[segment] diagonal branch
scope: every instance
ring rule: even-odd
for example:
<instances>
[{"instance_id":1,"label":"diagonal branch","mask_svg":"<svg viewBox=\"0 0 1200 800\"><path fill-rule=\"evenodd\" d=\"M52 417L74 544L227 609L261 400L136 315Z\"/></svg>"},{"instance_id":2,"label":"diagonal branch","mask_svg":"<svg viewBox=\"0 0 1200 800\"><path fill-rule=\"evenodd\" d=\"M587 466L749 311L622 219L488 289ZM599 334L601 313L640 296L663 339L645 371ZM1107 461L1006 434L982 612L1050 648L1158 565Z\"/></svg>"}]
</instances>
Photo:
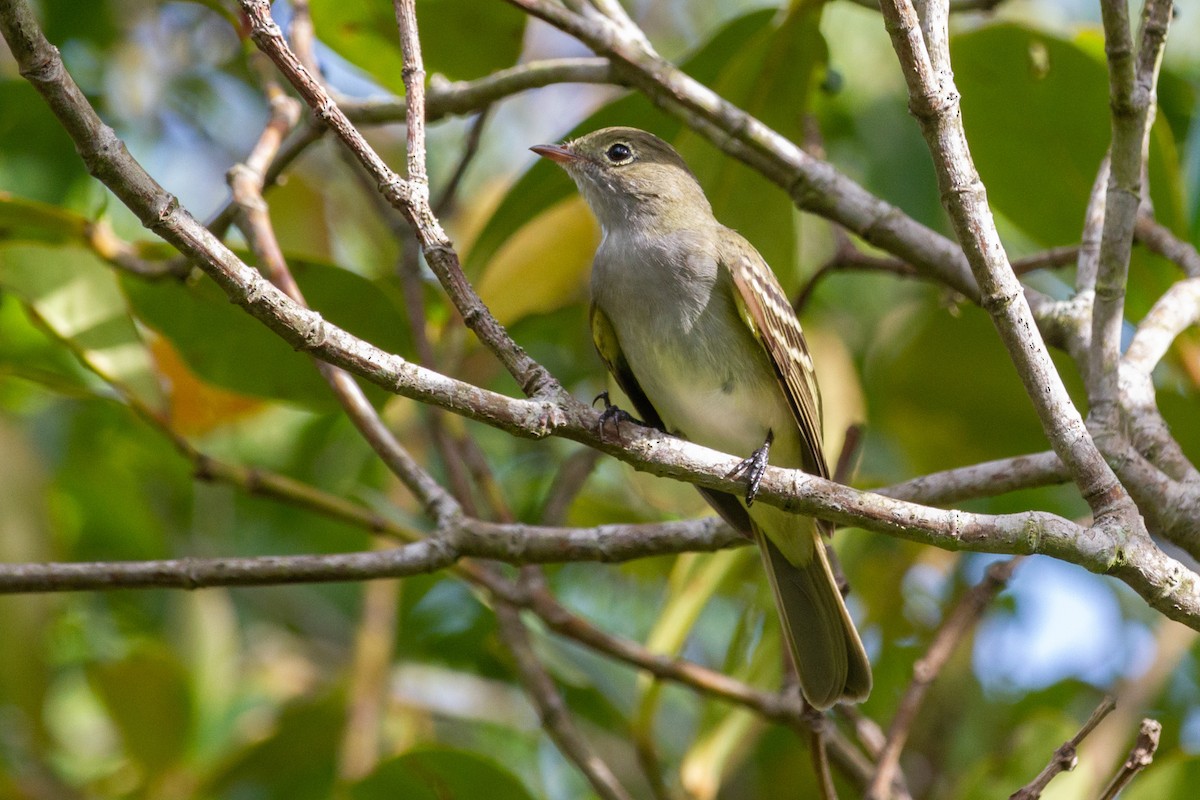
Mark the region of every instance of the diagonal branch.
<instances>
[{"instance_id":1,"label":"diagonal branch","mask_svg":"<svg viewBox=\"0 0 1200 800\"><path fill-rule=\"evenodd\" d=\"M1112 123L1111 167L1107 191L1096 282L1088 372L1092 417L1104 428L1114 428L1119 414L1118 370L1125 295L1134 229L1143 192L1142 179L1154 110L1158 72L1172 8L1172 0L1146 0L1142 44L1135 57L1126 0L1100 0L1108 64Z\"/></svg>"},{"instance_id":2,"label":"diagonal branch","mask_svg":"<svg viewBox=\"0 0 1200 800\"><path fill-rule=\"evenodd\" d=\"M469 327L496 356L529 396L560 398L565 394L555 379L516 344L483 303L464 276L456 252L430 207L428 187L424 174L423 143L423 124L410 125L409 180L402 179L392 171L360 134L319 81L307 71L287 44L278 26L270 16L270 0L238 0L250 24L251 37L263 52L267 54L322 121L327 124L377 182L381 194L408 219L412 225L427 261ZM414 144L421 144L417 154Z\"/></svg>"},{"instance_id":3,"label":"diagonal branch","mask_svg":"<svg viewBox=\"0 0 1200 800\"><path fill-rule=\"evenodd\" d=\"M536 709L543 728L563 755L576 765L599 796L605 800L630 800L631 796L621 784L612 770L593 750L575 726L561 693L535 653L520 612L510 605L501 603L496 606L495 611L502 639L514 659L518 675Z\"/></svg>"},{"instance_id":4,"label":"diagonal branch","mask_svg":"<svg viewBox=\"0 0 1200 800\"><path fill-rule=\"evenodd\" d=\"M656 54L642 43L642 37L631 35L607 19L577 14L550 0L505 0L515 6L579 39L597 54L610 58L618 77L639 90L670 113L681 118L719 148L750 165L787 191L799 208L833 220L871 244L895 255L920 271L975 301L980 294L959 246L911 218L896 207L876 197L827 162L813 156Z\"/></svg>"},{"instance_id":5,"label":"diagonal branch","mask_svg":"<svg viewBox=\"0 0 1200 800\"><path fill-rule=\"evenodd\" d=\"M1047 766L1027 785L1010 795L1010 800L1037 800L1051 780L1062 772L1073 770L1077 762L1076 753L1079 745L1115 707L1115 702L1111 696L1106 696L1091 714L1086 722L1076 734L1056 750Z\"/></svg>"},{"instance_id":6,"label":"diagonal branch","mask_svg":"<svg viewBox=\"0 0 1200 800\"><path fill-rule=\"evenodd\" d=\"M1122 768L1100 796L1099 800L1115 800L1123 789L1143 770L1151 764L1159 743L1162 727L1158 721L1151 719L1143 719L1135 744Z\"/></svg>"},{"instance_id":7,"label":"diagonal branch","mask_svg":"<svg viewBox=\"0 0 1200 800\"><path fill-rule=\"evenodd\" d=\"M983 580L969 590L957 603L938 628L925 654L913 666L913 677L901 700L888 731L886 740L877 762L876 771L865 796L869 800L884 800L898 769L900 756L930 686L947 662L959 643L976 625L989 605L1007 585L1021 559L1013 558L990 566Z\"/></svg>"},{"instance_id":8,"label":"diagonal branch","mask_svg":"<svg viewBox=\"0 0 1200 800\"><path fill-rule=\"evenodd\" d=\"M988 311L1018 372L1049 441L1070 472L1098 520L1119 511L1125 515L1120 524L1136 525L1136 509L1086 430L1083 419L1070 398L1042 340L1022 288L1010 266L987 203L986 192L971 159L963 127L957 90L949 71L934 71L921 31L919 21L910 0L885 0L881 8L909 88L910 110L919 123L933 158L944 203L980 289L983 307Z\"/></svg>"},{"instance_id":9,"label":"diagonal branch","mask_svg":"<svg viewBox=\"0 0 1200 800\"><path fill-rule=\"evenodd\" d=\"M537 437L553 433L607 452L643 470L726 492L740 492L741 483L727 477L737 458L635 426L624 427L620 443L599 437L596 412L568 396L558 401L513 399L424 369L362 341L297 304L240 261L157 184L128 153L112 131L100 121L39 29L25 1L0 0L0 27L22 69L75 140L84 162L145 224L198 264L230 297L292 345L402 395L433 404L518 435ZM1122 579L1152 606L1168 616L1200 629L1200 578L1156 548L1137 528L1109 525L1086 528L1054 515L1037 512L998 516L934 509L859 491L795 471L769 469L764 477L759 500L802 513L949 549L1018 554L1043 553Z\"/></svg>"}]
</instances>

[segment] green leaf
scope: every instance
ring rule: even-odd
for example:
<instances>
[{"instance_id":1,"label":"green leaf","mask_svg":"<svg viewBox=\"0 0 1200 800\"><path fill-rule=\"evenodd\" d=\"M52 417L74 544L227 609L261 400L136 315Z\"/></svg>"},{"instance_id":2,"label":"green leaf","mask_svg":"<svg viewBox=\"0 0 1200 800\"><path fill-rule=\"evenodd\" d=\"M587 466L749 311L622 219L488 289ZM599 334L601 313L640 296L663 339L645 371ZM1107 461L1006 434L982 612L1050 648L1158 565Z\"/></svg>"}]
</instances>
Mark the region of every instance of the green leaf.
<instances>
[{"instance_id":1,"label":"green leaf","mask_svg":"<svg viewBox=\"0 0 1200 800\"><path fill-rule=\"evenodd\" d=\"M973 156L994 207L1043 246L1060 245L1078 241L1090 190L1112 135L1107 74L1102 53L1083 40L1069 41L1023 25L1007 23L989 26L952 37L951 48L956 81L962 96L962 114ZM1169 125L1163 120L1156 124L1151 141L1151 190L1156 209L1161 207L1164 223L1183 231L1182 189Z\"/></svg>"},{"instance_id":2,"label":"green leaf","mask_svg":"<svg viewBox=\"0 0 1200 800\"><path fill-rule=\"evenodd\" d=\"M89 394L93 382L74 356L46 331L33 323L20 299L10 292L0 292L0 374L17 376L37 385L65 395Z\"/></svg>"},{"instance_id":3,"label":"green leaf","mask_svg":"<svg viewBox=\"0 0 1200 800\"><path fill-rule=\"evenodd\" d=\"M863 477L879 470L871 479L885 480L1045 449L1047 441L1021 382L984 311L966 306L957 318L929 303L920 310L911 308L883 321L878 341L864 367L864 388L868 397L887 399L873 407ZM1077 404L1084 400L1079 379L1062 357L1056 362ZM874 463L888 446L903 454L904 463L888 468Z\"/></svg>"},{"instance_id":4,"label":"green leaf","mask_svg":"<svg viewBox=\"0 0 1200 800\"><path fill-rule=\"evenodd\" d=\"M65 201L72 186L87 177L86 171L69 137L51 113L40 96L27 81L0 81L0 108L5 109L0 116L0 186L18 195L48 203L61 203Z\"/></svg>"},{"instance_id":5,"label":"green leaf","mask_svg":"<svg viewBox=\"0 0 1200 800\"><path fill-rule=\"evenodd\" d=\"M132 320L111 269L89 251L71 247L53 247L35 244L12 244L0 247L0 285L25 300L58 336L72 341L97 368L131 388L143 399L156 402L161 394L153 363Z\"/></svg>"},{"instance_id":6,"label":"green leaf","mask_svg":"<svg viewBox=\"0 0 1200 800\"><path fill-rule=\"evenodd\" d=\"M793 141L801 141L812 92L824 75L829 50L819 30L822 3L797 3L778 27L762 30L743 45L724 70L714 88L719 94ZM707 140L686 129L676 144L704 188L718 220L743 234L759 251L789 291L797 284L797 232L793 203L785 191L747 165L716 150Z\"/></svg>"},{"instance_id":7,"label":"green leaf","mask_svg":"<svg viewBox=\"0 0 1200 800\"><path fill-rule=\"evenodd\" d=\"M34 241L52 244L59 244L78 241L84 236L87 224L86 218L56 206L16 196L8 192L0 191L0 240L17 241Z\"/></svg>"},{"instance_id":8,"label":"green leaf","mask_svg":"<svg viewBox=\"0 0 1200 800\"><path fill-rule=\"evenodd\" d=\"M576 193L575 186L559 167L545 159L539 159L510 189L474 243L464 262L469 274L477 274L514 232L520 229L541 213ZM718 80L731 57L769 23L775 14L775 10L765 9L747 14L731 22L716 33L712 39L681 65L682 69L698 81L710 86ZM640 94L629 94L605 106L574 128L566 139L604 127L622 125L643 128L671 141L682 128L682 123L658 110Z\"/></svg>"},{"instance_id":9,"label":"green leaf","mask_svg":"<svg viewBox=\"0 0 1200 800\"><path fill-rule=\"evenodd\" d=\"M397 797L409 800L472 800L485 797L489 800L534 800L533 796L514 775L492 760L467 751L428 747L411 751L381 764L373 774L351 788L350 795L353 800L392 800Z\"/></svg>"},{"instance_id":10,"label":"green leaf","mask_svg":"<svg viewBox=\"0 0 1200 800\"><path fill-rule=\"evenodd\" d=\"M525 15L502 3L465 3L446 0L417 0L417 14L423 61L427 75L441 74L453 80L473 79L516 63L522 43ZM403 63L392 5L364 0L312 0L310 6L318 37L340 55L366 71L383 86L398 94L404 94L402 73Z\"/></svg>"},{"instance_id":11,"label":"green leaf","mask_svg":"<svg viewBox=\"0 0 1200 800\"><path fill-rule=\"evenodd\" d=\"M201 797L257 798L261 800L327 800L332 794L335 771L335 758L344 726L344 697L335 693L314 701L293 704L283 710L273 731L266 738L256 741L232 758L228 767L214 776L204 792L196 793Z\"/></svg>"},{"instance_id":12,"label":"green leaf","mask_svg":"<svg viewBox=\"0 0 1200 800\"><path fill-rule=\"evenodd\" d=\"M179 761L184 754L191 730L193 711L183 666L173 654L161 645L147 645L120 661L94 664L89 667L88 678L93 688L102 699L121 735L127 754L150 772L159 773Z\"/></svg>"},{"instance_id":13,"label":"green leaf","mask_svg":"<svg viewBox=\"0 0 1200 800\"><path fill-rule=\"evenodd\" d=\"M253 317L229 302L224 293L210 281L202 280L190 285L162 282L153 284L125 275L120 282L137 317L170 340L192 370L211 383L244 394L294 402L323 411L337 407L333 396L305 354L297 352ZM393 353L407 350L406 328L398 304L376 284L352 272L317 263L293 262L290 266L310 305L328 320ZM386 395L382 390L367 386L367 391L377 402Z\"/></svg>"}]
</instances>

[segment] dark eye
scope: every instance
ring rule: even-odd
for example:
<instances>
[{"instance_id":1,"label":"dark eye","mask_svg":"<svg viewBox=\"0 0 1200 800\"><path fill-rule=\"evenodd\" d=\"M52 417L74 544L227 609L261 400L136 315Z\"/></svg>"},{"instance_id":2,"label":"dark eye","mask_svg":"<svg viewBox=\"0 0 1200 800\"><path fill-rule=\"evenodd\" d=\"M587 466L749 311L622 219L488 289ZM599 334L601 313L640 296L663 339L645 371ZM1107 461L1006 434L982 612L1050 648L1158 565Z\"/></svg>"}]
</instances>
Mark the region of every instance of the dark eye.
<instances>
[{"instance_id":1,"label":"dark eye","mask_svg":"<svg viewBox=\"0 0 1200 800\"><path fill-rule=\"evenodd\" d=\"M615 164L621 164L632 160L633 156L633 151L627 144L620 142L612 144L606 151L605 154L609 161Z\"/></svg>"}]
</instances>

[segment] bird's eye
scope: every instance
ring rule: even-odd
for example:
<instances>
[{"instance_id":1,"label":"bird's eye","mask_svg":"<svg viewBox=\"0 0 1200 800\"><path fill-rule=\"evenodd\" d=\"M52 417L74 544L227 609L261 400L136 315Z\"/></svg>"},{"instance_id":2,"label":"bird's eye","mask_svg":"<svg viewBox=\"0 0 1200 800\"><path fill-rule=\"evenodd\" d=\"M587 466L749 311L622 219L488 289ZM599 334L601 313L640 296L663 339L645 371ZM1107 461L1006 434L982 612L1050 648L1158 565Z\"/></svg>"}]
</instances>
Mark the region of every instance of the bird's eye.
<instances>
[{"instance_id":1,"label":"bird's eye","mask_svg":"<svg viewBox=\"0 0 1200 800\"><path fill-rule=\"evenodd\" d=\"M611 145L605 152L607 159L614 164L622 164L633 160L633 152L628 144L622 142L618 142Z\"/></svg>"}]
</instances>

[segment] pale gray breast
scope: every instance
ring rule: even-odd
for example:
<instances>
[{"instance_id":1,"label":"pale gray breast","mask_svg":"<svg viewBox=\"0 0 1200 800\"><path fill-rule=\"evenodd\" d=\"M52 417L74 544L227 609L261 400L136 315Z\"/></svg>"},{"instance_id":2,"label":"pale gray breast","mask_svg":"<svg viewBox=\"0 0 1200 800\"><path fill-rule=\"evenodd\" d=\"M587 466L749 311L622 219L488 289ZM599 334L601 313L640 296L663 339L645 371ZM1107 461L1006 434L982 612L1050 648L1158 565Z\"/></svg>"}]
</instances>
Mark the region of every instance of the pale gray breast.
<instances>
[{"instance_id":1,"label":"pale gray breast","mask_svg":"<svg viewBox=\"0 0 1200 800\"><path fill-rule=\"evenodd\" d=\"M763 442L768 427L778 432L794 426L766 355L740 317L733 298L734 288L728 272L720 267L713 252L694 234L686 232L652 242L607 236L599 249L593 273L593 299L613 323L625 357L637 380L670 431L723 451L745 455Z\"/></svg>"}]
</instances>

